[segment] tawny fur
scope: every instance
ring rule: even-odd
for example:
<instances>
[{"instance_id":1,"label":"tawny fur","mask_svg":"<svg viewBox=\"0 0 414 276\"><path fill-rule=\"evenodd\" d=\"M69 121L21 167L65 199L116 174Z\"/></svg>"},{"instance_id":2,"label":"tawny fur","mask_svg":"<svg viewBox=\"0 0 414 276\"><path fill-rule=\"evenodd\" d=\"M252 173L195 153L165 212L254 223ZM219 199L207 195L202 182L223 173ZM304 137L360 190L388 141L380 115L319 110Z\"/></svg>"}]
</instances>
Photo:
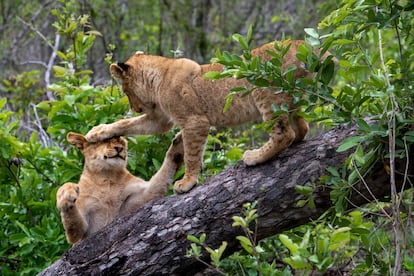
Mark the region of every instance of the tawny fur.
<instances>
[{"instance_id":1,"label":"tawny fur","mask_svg":"<svg viewBox=\"0 0 414 276\"><path fill-rule=\"evenodd\" d=\"M292 107L292 97L283 92L266 89L257 89L246 97L236 96L227 111L222 111L231 88L243 85L249 86L246 80L239 80L232 78L217 80L205 79L204 74L210 71L223 71L223 66L219 64L212 64L200 65L190 59L172 59L139 53L132 56L124 63L112 64L110 68L112 76L122 84L122 88L128 97L132 110L144 113L140 116L94 127L86 136L89 141L96 141L114 136L144 134L158 134L168 131L175 123L181 128L185 150L184 161L186 167L184 178L174 184L175 192L180 193L188 191L195 185L202 166L203 153L209 130L211 126L229 126L241 124L258 119L269 120L275 119L273 113L272 104L279 105L285 103ZM258 149L246 151L243 156L244 162L248 165L253 165L265 162L287 147L294 141L303 140L308 130L308 125L302 117L296 116L290 121L288 114L279 117L274 125L268 142ZM289 41L291 46L284 58L282 70L286 70L290 66L296 66L295 77L311 77L310 73L304 69L303 65L296 57L298 46L304 43L303 41ZM272 43L268 43L252 51L252 55L259 55L264 62L272 57L265 50L275 50Z\"/></svg>"},{"instance_id":2,"label":"tawny fur","mask_svg":"<svg viewBox=\"0 0 414 276\"><path fill-rule=\"evenodd\" d=\"M61 219L64 226L67 239L70 243L76 243L110 223L113 219L132 212L151 200L165 196L176 172L182 164L183 152L183 146L181 135L177 135L172 144L159 171L148 181L134 176L126 169L127 161L127 140L121 136L95 143L89 143L82 134L69 133L67 137L68 141L80 149L85 157L85 165L78 184L74 183L66 183L57 190L57 207L61 214Z\"/></svg>"}]
</instances>

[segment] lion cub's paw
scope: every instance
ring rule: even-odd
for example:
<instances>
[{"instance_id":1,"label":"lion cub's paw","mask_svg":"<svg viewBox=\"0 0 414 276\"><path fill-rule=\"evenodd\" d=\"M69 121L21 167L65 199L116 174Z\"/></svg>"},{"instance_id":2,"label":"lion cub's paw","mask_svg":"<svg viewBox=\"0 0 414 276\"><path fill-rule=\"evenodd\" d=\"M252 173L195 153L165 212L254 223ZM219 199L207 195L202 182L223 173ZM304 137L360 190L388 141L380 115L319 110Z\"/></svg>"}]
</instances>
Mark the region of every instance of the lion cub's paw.
<instances>
[{"instance_id":1,"label":"lion cub's paw","mask_svg":"<svg viewBox=\"0 0 414 276\"><path fill-rule=\"evenodd\" d=\"M249 166L253 166L259 163L260 163L260 158L261 154L259 150L248 150L244 152L243 156L243 160L245 164Z\"/></svg>"},{"instance_id":2,"label":"lion cub's paw","mask_svg":"<svg viewBox=\"0 0 414 276\"><path fill-rule=\"evenodd\" d=\"M173 161L177 166L177 167L181 167L182 163L183 163L184 153L183 139L182 138L181 132L179 132L175 137L169 150L168 151L168 155Z\"/></svg>"},{"instance_id":3,"label":"lion cub's paw","mask_svg":"<svg viewBox=\"0 0 414 276\"><path fill-rule=\"evenodd\" d=\"M96 142L111 138L112 136L108 128L108 125L106 124L102 124L92 128L85 136L86 140L89 142Z\"/></svg>"},{"instance_id":4,"label":"lion cub's paw","mask_svg":"<svg viewBox=\"0 0 414 276\"><path fill-rule=\"evenodd\" d=\"M66 183L58 189L57 194L57 208L58 208L60 212L66 212L72 208L74 206L79 194L79 188L78 184L77 184L70 182Z\"/></svg>"},{"instance_id":5,"label":"lion cub's paw","mask_svg":"<svg viewBox=\"0 0 414 276\"><path fill-rule=\"evenodd\" d=\"M184 193L188 191L193 188L196 184L197 182L195 179L191 178L186 178L184 175L184 178L174 183L174 192L178 194Z\"/></svg>"}]
</instances>

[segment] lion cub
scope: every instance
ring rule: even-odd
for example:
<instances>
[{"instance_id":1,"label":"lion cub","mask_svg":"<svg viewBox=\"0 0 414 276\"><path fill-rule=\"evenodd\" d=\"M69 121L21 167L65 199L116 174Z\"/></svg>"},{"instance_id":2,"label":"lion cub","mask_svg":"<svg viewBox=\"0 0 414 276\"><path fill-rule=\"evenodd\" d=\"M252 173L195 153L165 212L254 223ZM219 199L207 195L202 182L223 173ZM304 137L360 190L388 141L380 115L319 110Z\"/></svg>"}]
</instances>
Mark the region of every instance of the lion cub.
<instances>
[{"instance_id":1,"label":"lion cub","mask_svg":"<svg viewBox=\"0 0 414 276\"><path fill-rule=\"evenodd\" d=\"M158 134L170 130L175 123L180 127L183 135L185 172L184 178L174 184L175 192L180 193L188 191L196 184L202 165L203 153L210 127L215 126L232 126L260 119L267 121L275 119L272 104L279 106L284 103L293 109L293 97L281 91L266 89L258 89L244 97L236 95L227 111L223 111L227 96L232 88L244 85L249 86L246 80L242 79L228 78L217 80L205 79L204 74L210 71L223 71L223 66L219 64L212 64L200 65L189 59L174 59L137 53L129 58L125 63L111 64L110 69L112 76L122 84L122 88L128 97L132 110L144 113L136 118L124 119L111 124L105 124L94 127L86 136L87 140L93 142L115 136L139 134ZM308 131L308 126L305 120L301 117L294 115L291 120L287 114L277 118L270 135L268 142L258 149L246 151L243 156L244 162L248 165L253 165L265 162L289 146L292 142L303 140ZM304 44L304 41L296 41L287 41L290 47L283 61L282 70L286 70L290 66L297 66L294 74L296 78L312 76L305 67L296 57L299 45ZM272 56L266 51L276 51L272 42L251 51L253 55L261 57L262 61L270 60Z\"/></svg>"},{"instance_id":2,"label":"lion cub","mask_svg":"<svg viewBox=\"0 0 414 276\"><path fill-rule=\"evenodd\" d=\"M181 135L176 136L166 155L165 159L159 171L148 182L134 176L126 169L127 161L127 140L121 136L90 144L83 135L71 132L67 136L67 140L81 150L85 157L85 165L78 184L72 183L66 183L57 190L57 204L65 230L67 239L71 243L76 243L110 223L115 218L132 212L149 201L165 196L176 172L182 164L183 152L183 145Z\"/></svg>"}]
</instances>

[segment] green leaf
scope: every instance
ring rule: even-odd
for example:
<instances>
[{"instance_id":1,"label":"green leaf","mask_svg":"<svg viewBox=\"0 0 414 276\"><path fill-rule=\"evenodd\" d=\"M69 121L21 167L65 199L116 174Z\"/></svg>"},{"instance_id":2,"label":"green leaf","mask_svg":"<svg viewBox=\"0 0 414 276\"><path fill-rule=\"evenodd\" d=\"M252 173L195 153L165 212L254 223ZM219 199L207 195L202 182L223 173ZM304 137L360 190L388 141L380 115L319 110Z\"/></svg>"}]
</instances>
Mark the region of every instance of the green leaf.
<instances>
[{"instance_id":1,"label":"green leaf","mask_svg":"<svg viewBox=\"0 0 414 276\"><path fill-rule=\"evenodd\" d=\"M238 34L235 34L232 36L233 40L237 41L241 46L241 47L243 50L247 50L249 49L248 44L248 43L244 37L242 35Z\"/></svg>"},{"instance_id":2,"label":"green leaf","mask_svg":"<svg viewBox=\"0 0 414 276\"><path fill-rule=\"evenodd\" d=\"M309 244L310 234L311 234L309 230L305 233L305 234L301 242L300 247L303 248L307 248L308 244Z\"/></svg>"},{"instance_id":3,"label":"green leaf","mask_svg":"<svg viewBox=\"0 0 414 276\"><path fill-rule=\"evenodd\" d=\"M333 176L336 177L340 177L339 173L336 168L330 166L325 169Z\"/></svg>"},{"instance_id":4,"label":"green leaf","mask_svg":"<svg viewBox=\"0 0 414 276\"><path fill-rule=\"evenodd\" d=\"M200 239L200 243L204 243L206 236L205 232L204 234L203 232L200 236L199 241Z\"/></svg>"},{"instance_id":5,"label":"green leaf","mask_svg":"<svg viewBox=\"0 0 414 276\"><path fill-rule=\"evenodd\" d=\"M370 126L364 119L360 118L357 121L357 125L358 125L360 129L367 133L371 132L371 128Z\"/></svg>"},{"instance_id":6,"label":"green leaf","mask_svg":"<svg viewBox=\"0 0 414 276\"><path fill-rule=\"evenodd\" d=\"M335 44L341 45L354 44L356 43L356 41L348 39L337 39L336 41L335 39Z\"/></svg>"},{"instance_id":7,"label":"green leaf","mask_svg":"<svg viewBox=\"0 0 414 276\"><path fill-rule=\"evenodd\" d=\"M301 208L305 206L308 202L308 200L298 200L296 204L297 207Z\"/></svg>"},{"instance_id":8,"label":"green leaf","mask_svg":"<svg viewBox=\"0 0 414 276\"><path fill-rule=\"evenodd\" d=\"M309 196L308 200L309 202L308 204L310 209L315 209L316 207L315 202L312 196Z\"/></svg>"},{"instance_id":9,"label":"green leaf","mask_svg":"<svg viewBox=\"0 0 414 276\"><path fill-rule=\"evenodd\" d=\"M247 237L243 236L238 236L235 238L239 240L241 245L249 254L253 254L253 250L252 248L253 246L251 242Z\"/></svg>"},{"instance_id":10,"label":"green leaf","mask_svg":"<svg viewBox=\"0 0 414 276\"><path fill-rule=\"evenodd\" d=\"M77 72L76 71L75 76L87 75L90 75L94 73L92 70L83 70L81 71Z\"/></svg>"},{"instance_id":11,"label":"green leaf","mask_svg":"<svg viewBox=\"0 0 414 276\"><path fill-rule=\"evenodd\" d=\"M9 239L10 243L13 244L17 244L22 240L27 237L24 233L13 233L15 234L10 234Z\"/></svg>"},{"instance_id":12,"label":"green leaf","mask_svg":"<svg viewBox=\"0 0 414 276\"><path fill-rule=\"evenodd\" d=\"M239 87L234 87L230 90L233 92L238 92L247 90L246 86L237 86Z\"/></svg>"},{"instance_id":13,"label":"green leaf","mask_svg":"<svg viewBox=\"0 0 414 276\"><path fill-rule=\"evenodd\" d=\"M225 153L226 158L229 158L227 159L237 161L241 159L243 155L243 150L239 147L233 147Z\"/></svg>"},{"instance_id":14,"label":"green leaf","mask_svg":"<svg viewBox=\"0 0 414 276\"><path fill-rule=\"evenodd\" d=\"M196 257L200 257L201 255L201 247L196 245L197 244L193 243L191 245L191 253L190 251L188 255Z\"/></svg>"},{"instance_id":15,"label":"green leaf","mask_svg":"<svg viewBox=\"0 0 414 276\"><path fill-rule=\"evenodd\" d=\"M65 75L67 71L67 69L63 67L59 66L53 66L53 70L57 77L61 77Z\"/></svg>"},{"instance_id":16,"label":"green leaf","mask_svg":"<svg viewBox=\"0 0 414 276\"><path fill-rule=\"evenodd\" d=\"M339 147L338 146L337 152L343 152L358 145L359 143L365 139L365 137L363 136L351 136L353 137L348 137L344 139Z\"/></svg>"},{"instance_id":17,"label":"green leaf","mask_svg":"<svg viewBox=\"0 0 414 276\"><path fill-rule=\"evenodd\" d=\"M253 29L253 25L251 24L250 23L246 38L247 42L249 43L251 40Z\"/></svg>"},{"instance_id":18,"label":"green leaf","mask_svg":"<svg viewBox=\"0 0 414 276\"><path fill-rule=\"evenodd\" d=\"M3 98L1 98L0 101L0 109L4 109L3 108L7 102L7 98L5 97Z\"/></svg>"},{"instance_id":19,"label":"green leaf","mask_svg":"<svg viewBox=\"0 0 414 276\"><path fill-rule=\"evenodd\" d=\"M239 216L233 216L232 218L234 222L233 222L232 226L234 227L239 226L243 228L249 227L248 226L248 225L244 218L243 218Z\"/></svg>"},{"instance_id":20,"label":"green leaf","mask_svg":"<svg viewBox=\"0 0 414 276\"><path fill-rule=\"evenodd\" d=\"M310 261L316 264L319 263L319 260L317 255L312 255L307 259Z\"/></svg>"},{"instance_id":21,"label":"green leaf","mask_svg":"<svg viewBox=\"0 0 414 276\"><path fill-rule=\"evenodd\" d=\"M365 157L363 149L361 145L358 145L356 150L353 155L352 155L356 162L361 166L365 164Z\"/></svg>"},{"instance_id":22,"label":"green leaf","mask_svg":"<svg viewBox=\"0 0 414 276\"><path fill-rule=\"evenodd\" d=\"M65 95L64 98L65 102L70 106L73 106L77 99L77 95Z\"/></svg>"},{"instance_id":23,"label":"green leaf","mask_svg":"<svg viewBox=\"0 0 414 276\"><path fill-rule=\"evenodd\" d=\"M217 260L218 262L221 258L227 246L227 242L225 241L223 241L221 245L217 250L216 253L217 251Z\"/></svg>"},{"instance_id":24,"label":"green leaf","mask_svg":"<svg viewBox=\"0 0 414 276\"><path fill-rule=\"evenodd\" d=\"M405 139L409 142L414 142L414 131L407 131L404 136Z\"/></svg>"},{"instance_id":25,"label":"green leaf","mask_svg":"<svg viewBox=\"0 0 414 276\"><path fill-rule=\"evenodd\" d=\"M49 111L51 107L51 102L47 101L43 101L39 103L36 106L36 107L45 111Z\"/></svg>"},{"instance_id":26,"label":"green leaf","mask_svg":"<svg viewBox=\"0 0 414 276\"><path fill-rule=\"evenodd\" d=\"M235 97L236 93L237 92L233 92L229 93L226 97L226 100L225 105L223 109L223 112L229 111L227 110L229 109L234 97Z\"/></svg>"},{"instance_id":27,"label":"green leaf","mask_svg":"<svg viewBox=\"0 0 414 276\"><path fill-rule=\"evenodd\" d=\"M304 30L307 34L313 38L318 39L319 39L319 35L317 31L313 28L305 28Z\"/></svg>"},{"instance_id":28,"label":"green leaf","mask_svg":"<svg viewBox=\"0 0 414 276\"><path fill-rule=\"evenodd\" d=\"M280 234L279 236L279 240L288 248L291 254L292 255L297 254L299 249L299 246L291 240L288 236L284 234Z\"/></svg>"},{"instance_id":29,"label":"green leaf","mask_svg":"<svg viewBox=\"0 0 414 276\"><path fill-rule=\"evenodd\" d=\"M153 158L152 157L152 162L156 170L158 171L161 166L161 164L157 159Z\"/></svg>"},{"instance_id":30,"label":"green leaf","mask_svg":"<svg viewBox=\"0 0 414 276\"><path fill-rule=\"evenodd\" d=\"M30 237L31 236L29 231L27 227L25 225L18 221L15 222L20 229L26 234L26 236Z\"/></svg>"},{"instance_id":31,"label":"green leaf","mask_svg":"<svg viewBox=\"0 0 414 276\"><path fill-rule=\"evenodd\" d=\"M349 227L341 227L333 232L331 238L331 242L329 246L329 250L333 251L334 250L340 249L347 245L350 241L350 232L351 228Z\"/></svg>"},{"instance_id":32,"label":"green leaf","mask_svg":"<svg viewBox=\"0 0 414 276\"><path fill-rule=\"evenodd\" d=\"M198 238L192 235L187 235L187 239L192 242L195 243L199 244L200 242Z\"/></svg>"},{"instance_id":33,"label":"green leaf","mask_svg":"<svg viewBox=\"0 0 414 276\"><path fill-rule=\"evenodd\" d=\"M283 258L283 261L290 265L293 269L303 269L307 267L308 266L307 263L306 259L299 255L295 255L288 258Z\"/></svg>"},{"instance_id":34,"label":"green leaf","mask_svg":"<svg viewBox=\"0 0 414 276\"><path fill-rule=\"evenodd\" d=\"M303 195L306 195L307 196L312 194L314 190L313 187L300 185L296 185L295 188L295 190L299 193Z\"/></svg>"},{"instance_id":35,"label":"green leaf","mask_svg":"<svg viewBox=\"0 0 414 276\"><path fill-rule=\"evenodd\" d=\"M205 78L210 79L219 79L221 74L221 72L215 71L210 71L204 74L204 76Z\"/></svg>"}]
</instances>

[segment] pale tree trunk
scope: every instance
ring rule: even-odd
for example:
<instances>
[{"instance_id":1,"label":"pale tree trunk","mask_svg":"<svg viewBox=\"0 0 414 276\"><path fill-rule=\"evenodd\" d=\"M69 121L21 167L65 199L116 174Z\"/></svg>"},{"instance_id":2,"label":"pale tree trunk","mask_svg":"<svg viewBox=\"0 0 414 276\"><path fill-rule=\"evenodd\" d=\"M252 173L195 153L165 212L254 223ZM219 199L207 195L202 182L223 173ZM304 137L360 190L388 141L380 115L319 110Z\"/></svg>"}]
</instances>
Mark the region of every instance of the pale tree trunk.
<instances>
[{"instance_id":1,"label":"pale tree trunk","mask_svg":"<svg viewBox=\"0 0 414 276\"><path fill-rule=\"evenodd\" d=\"M294 145L270 162L259 166L247 167L241 162L235 166L213 177L186 194L171 196L149 203L132 215L117 220L97 234L81 242L66 252L62 257L39 275L192 275L204 269L203 265L194 259L185 256L190 244L186 236L190 234L197 236L206 233L206 244L215 249L224 241L228 241L227 254L239 249L238 242L235 237L242 234L241 230L232 226L232 216L241 215L242 205L248 202L258 201L258 217L257 234L259 239L274 235L317 218L331 206L330 188L319 183L320 176L327 175L327 166L338 167L347 157L347 153L338 153L336 149L344 138L355 134L355 129L343 127L334 129L317 137ZM389 176L381 163L371 175L365 178L367 186L360 184L354 186L354 191L349 199L351 207L361 205L376 198L381 198L390 194ZM295 203L304 198L295 191L295 185L311 185L317 186L314 193L315 208L311 209L307 206L301 208ZM402 184L402 176L397 175L397 183ZM409 169L409 175L413 175L413 165ZM399 171L404 171L404 164L400 164Z\"/></svg>"}]
</instances>

